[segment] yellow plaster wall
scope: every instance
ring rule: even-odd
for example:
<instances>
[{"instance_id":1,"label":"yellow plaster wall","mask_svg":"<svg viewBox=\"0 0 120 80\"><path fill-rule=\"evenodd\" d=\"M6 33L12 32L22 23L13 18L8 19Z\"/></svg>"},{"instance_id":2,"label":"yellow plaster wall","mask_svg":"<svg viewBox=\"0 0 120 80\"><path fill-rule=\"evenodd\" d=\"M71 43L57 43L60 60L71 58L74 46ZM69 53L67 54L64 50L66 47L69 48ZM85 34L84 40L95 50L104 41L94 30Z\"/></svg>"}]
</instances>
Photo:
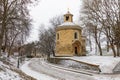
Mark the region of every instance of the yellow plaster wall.
<instances>
[{"instance_id":1,"label":"yellow plaster wall","mask_svg":"<svg viewBox=\"0 0 120 80\"><path fill-rule=\"evenodd\" d=\"M79 40L77 41L82 41L81 36L81 30L67 29L63 30L57 31L57 34L59 34L59 39L58 41L56 37L56 56L71 56L75 55L73 49L72 43L75 41L76 41L76 39L74 39L74 33L77 32L79 36L77 40ZM57 36L57 35L56 34L56 36Z\"/></svg>"}]
</instances>

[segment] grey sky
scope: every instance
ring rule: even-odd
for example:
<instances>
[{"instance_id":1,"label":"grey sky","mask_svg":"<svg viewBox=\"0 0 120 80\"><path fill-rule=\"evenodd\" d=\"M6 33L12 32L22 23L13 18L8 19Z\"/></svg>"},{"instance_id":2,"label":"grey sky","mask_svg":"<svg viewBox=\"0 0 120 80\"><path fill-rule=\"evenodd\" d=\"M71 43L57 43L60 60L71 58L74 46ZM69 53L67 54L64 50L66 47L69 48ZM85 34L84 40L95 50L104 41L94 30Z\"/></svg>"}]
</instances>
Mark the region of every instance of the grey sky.
<instances>
[{"instance_id":1,"label":"grey sky","mask_svg":"<svg viewBox=\"0 0 120 80\"><path fill-rule=\"evenodd\" d=\"M38 40L38 31L40 24L45 24L46 26L49 22L49 19L57 15L64 14L66 13L68 8L70 9L70 12L75 16L73 17L75 22L76 21L78 20L79 12L81 4L81 0L41 0L37 6L31 8L30 14L33 19L33 23L32 30L30 36L27 41L29 42L33 41Z\"/></svg>"}]
</instances>

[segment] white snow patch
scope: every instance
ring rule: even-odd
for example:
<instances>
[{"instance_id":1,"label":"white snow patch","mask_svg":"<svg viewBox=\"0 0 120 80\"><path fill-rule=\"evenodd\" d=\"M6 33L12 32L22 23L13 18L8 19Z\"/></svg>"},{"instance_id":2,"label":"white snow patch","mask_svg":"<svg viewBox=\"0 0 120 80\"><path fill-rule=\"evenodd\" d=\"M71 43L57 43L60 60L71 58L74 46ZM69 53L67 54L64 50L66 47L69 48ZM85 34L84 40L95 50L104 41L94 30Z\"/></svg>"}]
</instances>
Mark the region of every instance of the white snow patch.
<instances>
[{"instance_id":1,"label":"white snow patch","mask_svg":"<svg viewBox=\"0 0 120 80\"><path fill-rule=\"evenodd\" d=\"M120 80L120 74L116 75L107 75L97 76L99 75L94 76L95 78L95 80Z\"/></svg>"}]
</instances>

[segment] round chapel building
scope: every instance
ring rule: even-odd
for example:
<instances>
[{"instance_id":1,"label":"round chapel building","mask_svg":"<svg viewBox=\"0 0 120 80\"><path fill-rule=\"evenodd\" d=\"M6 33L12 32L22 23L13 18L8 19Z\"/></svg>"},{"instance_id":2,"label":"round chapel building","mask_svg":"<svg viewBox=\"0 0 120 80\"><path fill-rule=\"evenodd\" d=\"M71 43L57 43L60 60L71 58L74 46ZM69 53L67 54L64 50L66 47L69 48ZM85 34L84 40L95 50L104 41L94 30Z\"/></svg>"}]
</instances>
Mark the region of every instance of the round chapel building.
<instances>
[{"instance_id":1,"label":"round chapel building","mask_svg":"<svg viewBox=\"0 0 120 80\"><path fill-rule=\"evenodd\" d=\"M68 10L67 14L64 15L64 23L60 25L56 28L56 41L55 52L55 56L81 56L86 55L85 52L86 51L85 48L85 37L82 36L82 28L78 25L74 23L73 22L73 16Z\"/></svg>"}]
</instances>

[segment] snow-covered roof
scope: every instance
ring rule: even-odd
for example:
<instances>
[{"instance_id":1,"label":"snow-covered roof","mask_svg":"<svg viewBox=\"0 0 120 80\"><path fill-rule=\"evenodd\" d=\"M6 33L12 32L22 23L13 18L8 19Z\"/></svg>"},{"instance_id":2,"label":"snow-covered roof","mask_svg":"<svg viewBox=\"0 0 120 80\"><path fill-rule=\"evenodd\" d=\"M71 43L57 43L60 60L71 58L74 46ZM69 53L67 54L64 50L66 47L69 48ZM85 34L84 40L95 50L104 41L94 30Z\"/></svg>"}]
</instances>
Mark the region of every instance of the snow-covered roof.
<instances>
[{"instance_id":1,"label":"snow-covered roof","mask_svg":"<svg viewBox=\"0 0 120 80\"><path fill-rule=\"evenodd\" d=\"M80 26L75 24L76 23L70 22L65 22L62 24L58 26Z\"/></svg>"},{"instance_id":2,"label":"snow-covered roof","mask_svg":"<svg viewBox=\"0 0 120 80\"><path fill-rule=\"evenodd\" d=\"M60 25L56 28L57 32L58 30L69 29L74 29L81 30L82 28L78 25L72 22L64 22L64 23Z\"/></svg>"}]
</instances>

